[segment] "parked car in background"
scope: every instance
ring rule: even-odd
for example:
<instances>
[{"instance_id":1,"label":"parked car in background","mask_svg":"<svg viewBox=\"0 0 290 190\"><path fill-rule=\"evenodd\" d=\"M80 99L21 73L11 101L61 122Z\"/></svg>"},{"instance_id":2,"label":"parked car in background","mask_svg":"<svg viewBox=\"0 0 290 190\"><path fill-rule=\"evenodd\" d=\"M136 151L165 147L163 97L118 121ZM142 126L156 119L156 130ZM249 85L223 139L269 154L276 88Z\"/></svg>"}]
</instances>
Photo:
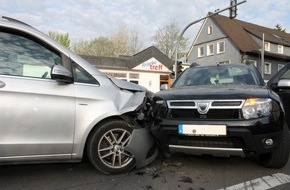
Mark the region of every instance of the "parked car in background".
<instances>
[{"instance_id":1,"label":"parked car in background","mask_svg":"<svg viewBox=\"0 0 290 190\"><path fill-rule=\"evenodd\" d=\"M287 110L286 115L289 110L290 79L289 74L289 64L283 68L282 73L276 75L275 79L269 81L269 87L266 86L258 70L253 66L241 64L228 64L226 65L204 66L193 66L184 71L173 84L170 89L158 92L154 98L157 105L156 113L159 120L156 125L152 130L161 145L162 152L166 155L177 152L181 153L198 155L207 154L217 156L242 156L256 158L263 166L273 168L281 168L287 163L289 155L290 147L289 130L286 121L290 119L285 117L284 105Z\"/></svg>"},{"instance_id":2,"label":"parked car in background","mask_svg":"<svg viewBox=\"0 0 290 190\"><path fill-rule=\"evenodd\" d=\"M152 100L152 94L145 89L138 85L106 76L93 66L68 49L64 47L36 29L21 22L4 16L0 20L0 107L1 111L0 118L0 164L55 162L61 161L72 162L80 161L86 155L94 167L106 174L127 172L134 168L140 168L153 161L157 155L157 151L154 140L149 130L153 120L151 116Z\"/></svg>"}]
</instances>

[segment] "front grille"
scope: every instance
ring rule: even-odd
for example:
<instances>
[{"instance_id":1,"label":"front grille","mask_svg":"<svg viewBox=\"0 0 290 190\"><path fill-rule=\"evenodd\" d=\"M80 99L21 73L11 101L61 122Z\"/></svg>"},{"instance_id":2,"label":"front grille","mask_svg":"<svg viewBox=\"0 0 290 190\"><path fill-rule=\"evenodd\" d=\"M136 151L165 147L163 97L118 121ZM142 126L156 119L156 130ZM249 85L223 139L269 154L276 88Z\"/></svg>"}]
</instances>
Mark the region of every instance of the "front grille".
<instances>
[{"instance_id":1,"label":"front grille","mask_svg":"<svg viewBox=\"0 0 290 190\"><path fill-rule=\"evenodd\" d=\"M215 120L238 119L242 119L242 115L241 110L243 105L245 101L243 100L172 100L167 102L169 109L168 115L168 119L191 120Z\"/></svg>"},{"instance_id":2,"label":"front grille","mask_svg":"<svg viewBox=\"0 0 290 190\"><path fill-rule=\"evenodd\" d=\"M195 106L195 102L181 101L183 102L170 102L170 106L179 107L180 106L184 107L188 107Z\"/></svg>"},{"instance_id":3,"label":"front grille","mask_svg":"<svg viewBox=\"0 0 290 190\"><path fill-rule=\"evenodd\" d=\"M207 114L201 114L196 110L198 109L172 109L169 115L170 119L181 119L185 120L196 119L241 119L241 117L240 110L238 109L213 109L209 110Z\"/></svg>"},{"instance_id":4,"label":"front grille","mask_svg":"<svg viewBox=\"0 0 290 190\"><path fill-rule=\"evenodd\" d=\"M213 107L218 106L223 106L227 107L236 106L240 106L242 103L242 101L214 101L212 104Z\"/></svg>"}]
</instances>

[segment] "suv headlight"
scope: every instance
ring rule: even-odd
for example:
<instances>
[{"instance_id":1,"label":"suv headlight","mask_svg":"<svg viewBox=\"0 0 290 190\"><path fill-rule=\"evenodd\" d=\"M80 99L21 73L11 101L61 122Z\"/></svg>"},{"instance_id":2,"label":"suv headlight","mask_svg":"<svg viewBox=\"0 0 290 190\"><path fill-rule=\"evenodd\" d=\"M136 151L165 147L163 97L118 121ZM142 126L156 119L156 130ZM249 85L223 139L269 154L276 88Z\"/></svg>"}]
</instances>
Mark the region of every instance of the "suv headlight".
<instances>
[{"instance_id":1,"label":"suv headlight","mask_svg":"<svg viewBox=\"0 0 290 190\"><path fill-rule=\"evenodd\" d=\"M261 117L270 115L270 114L272 110L272 103L271 99L257 98L250 98L252 99L247 99L242 109L243 117L246 119L258 118Z\"/></svg>"}]
</instances>

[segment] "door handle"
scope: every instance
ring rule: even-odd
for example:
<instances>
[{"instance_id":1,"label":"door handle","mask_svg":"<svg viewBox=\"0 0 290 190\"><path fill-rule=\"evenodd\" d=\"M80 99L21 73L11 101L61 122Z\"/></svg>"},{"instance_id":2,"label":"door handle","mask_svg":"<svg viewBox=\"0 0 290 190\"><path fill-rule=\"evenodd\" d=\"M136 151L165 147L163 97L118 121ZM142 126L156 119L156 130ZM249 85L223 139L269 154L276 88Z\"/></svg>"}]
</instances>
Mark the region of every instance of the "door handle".
<instances>
[{"instance_id":1,"label":"door handle","mask_svg":"<svg viewBox=\"0 0 290 190\"><path fill-rule=\"evenodd\" d=\"M5 86L6 84L2 81L0 81L0 88L6 87Z\"/></svg>"}]
</instances>

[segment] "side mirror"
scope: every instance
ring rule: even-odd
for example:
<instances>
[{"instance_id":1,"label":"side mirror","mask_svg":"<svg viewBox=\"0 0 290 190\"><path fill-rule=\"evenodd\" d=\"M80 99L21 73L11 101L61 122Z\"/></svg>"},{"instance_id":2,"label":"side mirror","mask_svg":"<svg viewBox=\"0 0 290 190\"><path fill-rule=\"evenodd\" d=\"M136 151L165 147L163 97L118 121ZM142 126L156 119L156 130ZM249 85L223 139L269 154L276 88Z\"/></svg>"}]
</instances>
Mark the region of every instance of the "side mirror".
<instances>
[{"instance_id":1,"label":"side mirror","mask_svg":"<svg viewBox=\"0 0 290 190\"><path fill-rule=\"evenodd\" d=\"M279 79L277 86L280 87L289 87L290 89L290 80L288 79L281 79L280 81Z\"/></svg>"},{"instance_id":2,"label":"side mirror","mask_svg":"<svg viewBox=\"0 0 290 190\"><path fill-rule=\"evenodd\" d=\"M168 88L168 84L163 84L160 86L160 90L167 90Z\"/></svg>"},{"instance_id":3,"label":"side mirror","mask_svg":"<svg viewBox=\"0 0 290 190\"><path fill-rule=\"evenodd\" d=\"M60 65L54 65L51 70L51 78L59 82L72 83L73 81L72 73L62 66Z\"/></svg>"}]
</instances>

